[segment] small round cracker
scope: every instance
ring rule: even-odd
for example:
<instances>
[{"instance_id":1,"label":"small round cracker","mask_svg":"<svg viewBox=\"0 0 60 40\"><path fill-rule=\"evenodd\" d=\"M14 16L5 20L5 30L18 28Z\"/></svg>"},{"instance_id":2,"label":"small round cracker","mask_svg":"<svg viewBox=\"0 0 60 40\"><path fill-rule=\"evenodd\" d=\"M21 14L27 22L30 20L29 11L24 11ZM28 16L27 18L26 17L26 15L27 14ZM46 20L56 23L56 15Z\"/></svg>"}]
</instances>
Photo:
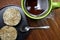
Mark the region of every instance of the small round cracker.
<instances>
[{"instance_id":1,"label":"small round cracker","mask_svg":"<svg viewBox=\"0 0 60 40\"><path fill-rule=\"evenodd\" d=\"M9 26L5 26L1 29L3 32L3 33L1 37L1 40L15 40L17 37L17 30L13 27Z\"/></svg>"},{"instance_id":2,"label":"small round cracker","mask_svg":"<svg viewBox=\"0 0 60 40\"><path fill-rule=\"evenodd\" d=\"M21 15L19 10L15 8L14 8L10 7L12 8L7 8L4 13L3 16L4 23L8 25L13 26L17 25L20 21L21 19Z\"/></svg>"}]
</instances>

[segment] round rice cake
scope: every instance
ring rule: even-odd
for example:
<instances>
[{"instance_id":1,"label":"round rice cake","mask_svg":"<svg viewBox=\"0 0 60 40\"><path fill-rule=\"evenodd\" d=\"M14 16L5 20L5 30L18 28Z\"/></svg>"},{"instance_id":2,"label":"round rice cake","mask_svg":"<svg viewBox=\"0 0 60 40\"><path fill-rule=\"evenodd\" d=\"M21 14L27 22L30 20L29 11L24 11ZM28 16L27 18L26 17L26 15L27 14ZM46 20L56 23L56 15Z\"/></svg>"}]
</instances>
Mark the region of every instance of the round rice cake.
<instances>
[{"instance_id":1,"label":"round rice cake","mask_svg":"<svg viewBox=\"0 0 60 40\"><path fill-rule=\"evenodd\" d=\"M3 32L3 33L1 37L1 40L15 40L17 37L17 32L15 28L10 26L5 26L1 29Z\"/></svg>"},{"instance_id":2,"label":"round rice cake","mask_svg":"<svg viewBox=\"0 0 60 40\"><path fill-rule=\"evenodd\" d=\"M21 19L21 15L19 10L15 8L10 7L6 9L3 15L3 19L5 24L12 26L16 26L20 21Z\"/></svg>"}]
</instances>

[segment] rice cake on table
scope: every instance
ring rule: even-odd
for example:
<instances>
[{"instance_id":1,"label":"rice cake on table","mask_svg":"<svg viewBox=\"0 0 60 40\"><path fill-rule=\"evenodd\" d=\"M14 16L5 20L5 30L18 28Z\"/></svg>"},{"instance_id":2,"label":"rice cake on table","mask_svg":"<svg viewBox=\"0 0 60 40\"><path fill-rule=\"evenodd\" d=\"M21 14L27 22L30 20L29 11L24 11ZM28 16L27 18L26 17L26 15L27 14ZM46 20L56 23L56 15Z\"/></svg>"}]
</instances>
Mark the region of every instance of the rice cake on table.
<instances>
[{"instance_id":1,"label":"rice cake on table","mask_svg":"<svg viewBox=\"0 0 60 40\"><path fill-rule=\"evenodd\" d=\"M15 8L10 7L6 9L3 15L3 19L5 24L12 26L16 26L20 21L21 19L21 15L19 10Z\"/></svg>"},{"instance_id":2,"label":"rice cake on table","mask_svg":"<svg viewBox=\"0 0 60 40\"><path fill-rule=\"evenodd\" d=\"M17 30L13 27L9 26L5 26L0 30L4 32L3 33L1 37L1 40L16 40L17 36Z\"/></svg>"}]
</instances>

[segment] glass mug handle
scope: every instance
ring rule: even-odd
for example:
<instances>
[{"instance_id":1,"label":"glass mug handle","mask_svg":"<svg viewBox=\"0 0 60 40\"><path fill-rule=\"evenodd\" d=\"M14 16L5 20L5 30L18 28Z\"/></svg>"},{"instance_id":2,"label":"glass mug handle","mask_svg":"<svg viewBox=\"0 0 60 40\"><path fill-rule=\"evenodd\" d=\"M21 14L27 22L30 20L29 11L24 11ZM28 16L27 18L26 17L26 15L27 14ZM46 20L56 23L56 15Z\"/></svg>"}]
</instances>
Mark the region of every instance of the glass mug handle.
<instances>
[{"instance_id":1,"label":"glass mug handle","mask_svg":"<svg viewBox=\"0 0 60 40\"><path fill-rule=\"evenodd\" d=\"M59 8L60 8L60 2L52 2L52 7L53 5L52 9Z\"/></svg>"}]
</instances>

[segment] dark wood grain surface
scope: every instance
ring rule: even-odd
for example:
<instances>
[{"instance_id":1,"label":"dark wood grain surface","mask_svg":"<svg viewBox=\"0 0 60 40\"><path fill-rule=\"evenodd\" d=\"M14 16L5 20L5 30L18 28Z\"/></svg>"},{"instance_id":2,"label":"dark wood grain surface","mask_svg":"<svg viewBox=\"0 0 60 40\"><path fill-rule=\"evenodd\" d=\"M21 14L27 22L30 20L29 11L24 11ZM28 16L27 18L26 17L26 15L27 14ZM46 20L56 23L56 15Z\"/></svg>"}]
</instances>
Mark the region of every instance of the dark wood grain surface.
<instances>
[{"instance_id":1,"label":"dark wood grain surface","mask_svg":"<svg viewBox=\"0 0 60 40\"><path fill-rule=\"evenodd\" d=\"M27 17L28 22L30 26L34 26L35 27L40 26L49 25L50 27L50 29L44 30L45 29L37 30L33 30L29 33L31 34L27 36L26 40L60 40L60 9L56 9L54 10L53 11L53 15L51 12L50 18L46 18L41 20L33 20ZM7 5L12 4L20 6L20 0L0 0L0 8L1 8ZM56 1L60 1L60 0L53 0Z\"/></svg>"}]
</instances>

